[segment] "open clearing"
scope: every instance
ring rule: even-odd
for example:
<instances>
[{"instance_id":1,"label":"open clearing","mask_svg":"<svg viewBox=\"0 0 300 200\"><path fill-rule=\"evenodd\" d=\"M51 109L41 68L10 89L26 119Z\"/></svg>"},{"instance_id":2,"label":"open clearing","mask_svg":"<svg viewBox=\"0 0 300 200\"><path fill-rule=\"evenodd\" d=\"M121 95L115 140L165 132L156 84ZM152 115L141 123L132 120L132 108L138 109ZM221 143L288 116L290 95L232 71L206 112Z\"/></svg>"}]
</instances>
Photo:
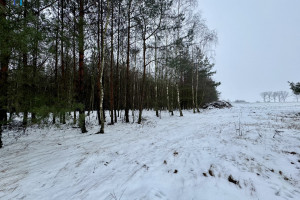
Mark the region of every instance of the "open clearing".
<instances>
[{"instance_id":1,"label":"open clearing","mask_svg":"<svg viewBox=\"0 0 300 200\"><path fill-rule=\"evenodd\" d=\"M58 127L46 127L42 129L34 127L28 128L25 134L19 137L22 132L10 131L5 131L3 135L4 148L0 150L0 199L73 199L128 200L141 199L148 200L167 199L171 200L228 199L300 199L300 104L292 103L281 104L271 103L269 104L236 104L230 109L224 109L202 110L200 114L194 114L190 111L184 111L184 117L179 117L177 112L172 117L166 112L161 113L161 119L155 117L155 112L145 111L143 124L139 125L135 123L126 124L120 122L113 126L106 126L105 135L95 135L99 128L94 114L87 118L88 134L81 134L79 129L75 129L70 125Z\"/></svg>"}]
</instances>

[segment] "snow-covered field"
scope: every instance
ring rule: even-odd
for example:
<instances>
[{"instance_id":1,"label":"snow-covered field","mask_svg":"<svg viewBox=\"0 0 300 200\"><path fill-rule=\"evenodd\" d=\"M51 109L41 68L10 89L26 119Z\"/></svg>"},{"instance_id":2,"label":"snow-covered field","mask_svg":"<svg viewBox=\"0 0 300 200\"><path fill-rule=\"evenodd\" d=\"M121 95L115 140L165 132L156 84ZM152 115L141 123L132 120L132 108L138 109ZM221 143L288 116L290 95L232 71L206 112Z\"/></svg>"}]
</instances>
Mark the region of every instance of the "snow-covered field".
<instances>
[{"instance_id":1,"label":"snow-covered field","mask_svg":"<svg viewBox=\"0 0 300 200\"><path fill-rule=\"evenodd\" d=\"M80 129L75 129L70 125L58 127L49 127L42 129L28 128L26 134L18 138L16 132L4 132L4 148L0 150L0 199L35 199L39 200L50 199L60 200L65 199L128 200L142 199L153 200L167 199L171 200L230 199L300 199L300 113L300 104L291 103L281 104L235 104L233 108L220 110L204 110L199 114L194 114L190 111L184 111L184 117L171 116L166 112L162 112L161 119L155 117L155 112L144 111L145 120L142 125L119 123L113 126L107 126L105 135L95 135L99 128L94 117L87 117L89 133L80 135Z\"/></svg>"}]
</instances>

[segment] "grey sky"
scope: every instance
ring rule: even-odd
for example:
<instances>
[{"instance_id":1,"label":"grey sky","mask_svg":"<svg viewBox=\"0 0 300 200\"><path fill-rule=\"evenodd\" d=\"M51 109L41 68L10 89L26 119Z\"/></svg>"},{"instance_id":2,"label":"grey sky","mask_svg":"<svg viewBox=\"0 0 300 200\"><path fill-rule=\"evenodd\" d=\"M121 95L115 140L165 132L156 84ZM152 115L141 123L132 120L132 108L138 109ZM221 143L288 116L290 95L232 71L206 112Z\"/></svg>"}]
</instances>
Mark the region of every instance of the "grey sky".
<instances>
[{"instance_id":1,"label":"grey sky","mask_svg":"<svg viewBox=\"0 0 300 200\"><path fill-rule=\"evenodd\" d=\"M217 29L219 40L216 50L216 64L215 68L217 72L215 79L223 84L218 88L221 93L221 98L226 100L228 99L232 100L241 99L253 102L261 99L259 94L264 91L290 91L287 81L300 81L300 0L198 0L198 5L202 12L203 18L207 19L207 23L211 29Z\"/></svg>"}]
</instances>

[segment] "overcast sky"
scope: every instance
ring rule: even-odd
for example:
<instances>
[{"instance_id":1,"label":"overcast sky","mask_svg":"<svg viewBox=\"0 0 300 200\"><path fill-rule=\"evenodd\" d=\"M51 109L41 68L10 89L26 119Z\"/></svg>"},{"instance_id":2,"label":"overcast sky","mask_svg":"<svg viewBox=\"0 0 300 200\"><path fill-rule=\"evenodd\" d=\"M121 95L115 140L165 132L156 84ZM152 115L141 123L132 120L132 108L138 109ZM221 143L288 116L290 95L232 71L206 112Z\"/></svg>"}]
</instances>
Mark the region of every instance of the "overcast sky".
<instances>
[{"instance_id":1,"label":"overcast sky","mask_svg":"<svg viewBox=\"0 0 300 200\"><path fill-rule=\"evenodd\" d=\"M223 84L218 88L221 93L221 99L230 100L240 99L254 102L258 100L262 100L259 94L264 91L290 91L287 81L296 81L300 82L300 0L198 0L198 5L202 12L202 16L206 19L210 28L218 31L219 42L216 48L216 64L215 69L218 73L213 77Z\"/></svg>"}]
</instances>

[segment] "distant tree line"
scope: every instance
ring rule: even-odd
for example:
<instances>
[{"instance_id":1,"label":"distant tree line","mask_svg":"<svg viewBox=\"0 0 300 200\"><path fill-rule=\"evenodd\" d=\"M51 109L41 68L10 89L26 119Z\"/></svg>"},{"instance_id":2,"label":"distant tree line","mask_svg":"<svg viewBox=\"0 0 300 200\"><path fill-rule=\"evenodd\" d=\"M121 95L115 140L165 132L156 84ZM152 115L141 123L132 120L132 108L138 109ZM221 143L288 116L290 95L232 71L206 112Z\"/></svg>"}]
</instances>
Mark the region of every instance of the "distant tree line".
<instances>
[{"instance_id":1,"label":"distant tree line","mask_svg":"<svg viewBox=\"0 0 300 200\"><path fill-rule=\"evenodd\" d=\"M260 95L262 98L264 102L286 102L286 100L289 95L290 94L286 91L280 91L274 92L268 91L270 92L262 92Z\"/></svg>"},{"instance_id":2,"label":"distant tree line","mask_svg":"<svg viewBox=\"0 0 300 200\"><path fill-rule=\"evenodd\" d=\"M249 103L244 100L238 100L238 99L233 102L235 103Z\"/></svg>"},{"instance_id":3,"label":"distant tree line","mask_svg":"<svg viewBox=\"0 0 300 200\"><path fill-rule=\"evenodd\" d=\"M13 120L16 115L21 114L23 127L50 119L54 123L66 124L66 119L72 116L74 124L78 124L83 134L87 132L85 121L86 112L97 110L99 125L99 133L104 133L105 110L110 110L109 123L113 124L119 121L121 116L120 111L125 110L124 122L135 121L134 111L130 115L129 111L138 110L137 123L141 123L143 109L153 109L158 117L160 110L167 110L173 115L174 110L178 110L181 117L183 109L192 109L197 113L202 104L218 99L217 85L221 84L212 80L213 70L213 48L217 41L217 36L215 31L209 29L199 14L193 12L196 2L192 0L77 0L23 0L23 6L14 5L12 1L0 0L0 147L2 146L1 137L3 125ZM78 111L80 116L75 116Z\"/></svg>"}]
</instances>

